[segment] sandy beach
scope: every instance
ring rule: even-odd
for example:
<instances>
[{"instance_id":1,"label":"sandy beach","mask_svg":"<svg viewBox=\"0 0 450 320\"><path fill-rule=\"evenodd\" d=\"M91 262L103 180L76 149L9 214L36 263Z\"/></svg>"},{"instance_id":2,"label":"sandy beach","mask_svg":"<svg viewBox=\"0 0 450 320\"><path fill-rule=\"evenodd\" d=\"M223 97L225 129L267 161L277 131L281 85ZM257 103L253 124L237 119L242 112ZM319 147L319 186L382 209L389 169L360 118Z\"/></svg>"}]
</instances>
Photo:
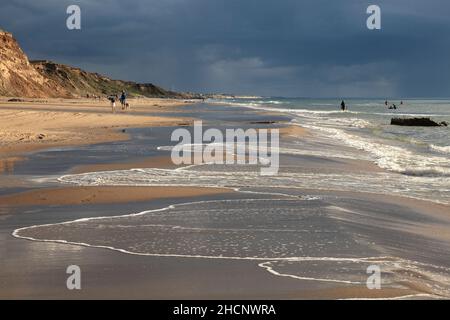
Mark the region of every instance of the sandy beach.
<instances>
[{"instance_id":1,"label":"sandy beach","mask_svg":"<svg viewBox=\"0 0 450 320\"><path fill-rule=\"evenodd\" d=\"M133 109L126 113L111 114L108 104L79 100L20 103L1 103L0 110L2 124L0 180L3 190L0 198L1 240L0 252L7 258L1 261L0 298L77 298L200 299L404 299L425 299L446 297L446 272L445 254L450 248L448 205L406 197L401 194L382 194L329 181L313 180L311 173L326 180L335 175L362 175L375 180L388 173L370 161L293 150L300 143L322 150L328 142L309 129L284 121L271 121L277 114L183 101L152 99L133 103ZM216 118L226 127L279 128L282 141L279 177L263 178L250 172L239 175L241 169L201 166L195 168L174 166L167 150L158 147L169 144L170 132L197 119L216 124ZM85 288L79 292L70 292L64 287L67 263L80 265L85 275ZM380 290L370 290L365 287L366 267L372 263L381 264L386 275L385 286ZM244 114L244 120L234 117L237 112ZM353 150L339 147L345 155ZM42 133L46 135L42 140L35 137ZM290 186L282 179L293 179ZM16 264L27 266L17 271ZM43 121L32 121L38 116Z\"/></svg>"},{"instance_id":2,"label":"sandy beach","mask_svg":"<svg viewBox=\"0 0 450 320\"><path fill-rule=\"evenodd\" d=\"M185 100L143 98L130 100L132 110L122 111L118 106L115 114L112 113L108 101L78 100L48 99L44 100L32 99L23 99L25 102L7 102L8 99L4 98L0 100L0 153L3 161L0 168L7 166L6 161L16 161L18 157L9 157L12 155L58 146L91 144L112 141L124 140L128 138L125 129L129 127L150 126L167 126L190 122L190 119L168 117L165 113L171 113L176 108L186 104Z\"/></svg>"}]
</instances>

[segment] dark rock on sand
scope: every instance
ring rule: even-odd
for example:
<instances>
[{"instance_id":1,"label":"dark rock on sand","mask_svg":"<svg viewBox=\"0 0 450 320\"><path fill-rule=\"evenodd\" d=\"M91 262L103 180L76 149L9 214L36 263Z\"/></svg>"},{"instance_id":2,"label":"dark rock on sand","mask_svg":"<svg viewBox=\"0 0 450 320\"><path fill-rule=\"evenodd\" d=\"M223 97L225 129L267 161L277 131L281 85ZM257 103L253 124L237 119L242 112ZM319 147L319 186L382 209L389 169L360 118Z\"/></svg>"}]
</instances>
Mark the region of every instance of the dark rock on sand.
<instances>
[{"instance_id":1,"label":"dark rock on sand","mask_svg":"<svg viewBox=\"0 0 450 320\"><path fill-rule=\"evenodd\" d=\"M448 125L444 122L438 123L434 121L429 118L392 118L391 121L391 125L410 126L423 126L432 127L445 126Z\"/></svg>"},{"instance_id":2,"label":"dark rock on sand","mask_svg":"<svg viewBox=\"0 0 450 320\"><path fill-rule=\"evenodd\" d=\"M278 122L276 121L252 121L254 122L250 122L250 124L274 124Z\"/></svg>"}]
</instances>

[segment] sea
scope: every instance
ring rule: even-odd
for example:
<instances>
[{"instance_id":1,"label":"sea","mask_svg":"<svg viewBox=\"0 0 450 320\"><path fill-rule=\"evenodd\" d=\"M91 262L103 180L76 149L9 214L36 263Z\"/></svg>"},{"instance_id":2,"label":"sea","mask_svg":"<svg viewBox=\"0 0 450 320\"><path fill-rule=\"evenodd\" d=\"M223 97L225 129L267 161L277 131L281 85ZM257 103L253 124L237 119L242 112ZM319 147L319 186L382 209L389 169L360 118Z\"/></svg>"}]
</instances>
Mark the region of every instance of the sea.
<instances>
[{"instance_id":1,"label":"sea","mask_svg":"<svg viewBox=\"0 0 450 320\"><path fill-rule=\"evenodd\" d=\"M347 111L340 111L341 99L277 98L272 97L255 99L227 99L227 103L236 106L271 112L283 113L292 117L292 122L310 130L315 134L318 144L313 146L300 142L295 150L280 150L287 153L291 152L340 158L349 158L357 160L368 160L389 172L401 174L396 177L410 185L407 192L414 193L415 189L430 189L429 199L438 200L448 203L450 194L450 100L438 99L431 99L425 100L417 99L388 101L387 107L384 99L351 99L345 100ZM449 126L433 127L418 127L396 126L390 124L392 118L417 118L427 117L439 123L446 122ZM349 147L355 150L345 152L344 147ZM394 103L398 109L388 109ZM384 182L389 185L389 180Z\"/></svg>"}]
</instances>

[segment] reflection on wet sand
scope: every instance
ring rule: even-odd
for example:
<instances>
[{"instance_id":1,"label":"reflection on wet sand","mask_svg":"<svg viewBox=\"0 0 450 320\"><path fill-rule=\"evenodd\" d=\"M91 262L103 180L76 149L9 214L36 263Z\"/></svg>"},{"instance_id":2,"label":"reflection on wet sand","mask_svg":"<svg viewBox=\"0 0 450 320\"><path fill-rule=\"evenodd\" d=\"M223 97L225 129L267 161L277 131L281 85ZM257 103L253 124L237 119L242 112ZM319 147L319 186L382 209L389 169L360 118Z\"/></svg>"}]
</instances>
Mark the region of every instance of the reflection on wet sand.
<instances>
[{"instance_id":1,"label":"reflection on wet sand","mask_svg":"<svg viewBox=\"0 0 450 320\"><path fill-rule=\"evenodd\" d=\"M0 158L0 174L13 174L16 162L21 161L22 161L26 158L20 157L9 157L7 158Z\"/></svg>"}]
</instances>

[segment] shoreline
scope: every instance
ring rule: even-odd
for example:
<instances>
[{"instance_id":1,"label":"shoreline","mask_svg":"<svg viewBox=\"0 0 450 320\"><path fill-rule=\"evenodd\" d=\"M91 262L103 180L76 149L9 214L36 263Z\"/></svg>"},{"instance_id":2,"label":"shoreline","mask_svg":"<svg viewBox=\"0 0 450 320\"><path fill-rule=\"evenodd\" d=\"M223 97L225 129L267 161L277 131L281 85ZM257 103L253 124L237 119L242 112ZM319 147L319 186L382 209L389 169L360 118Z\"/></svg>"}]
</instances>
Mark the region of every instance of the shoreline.
<instances>
[{"instance_id":1,"label":"shoreline","mask_svg":"<svg viewBox=\"0 0 450 320\"><path fill-rule=\"evenodd\" d=\"M15 238L25 240L29 242L53 246L58 245L79 247L75 250L93 250L103 256L107 256L115 253L120 255L125 260L131 260L137 258L147 259L151 261L164 259L170 265L187 265L190 269L194 265L201 266L202 270L207 265L233 264L234 268L252 265L265 273L266 282L270 279L276 283L294 278L290 285L301 284L311 284L313 288L307 288L298 292L278 292L277 296L283 296L289 299L397 299L422 298L437 299L446 297L434 293L419 283L409 281L401 283L403 288L389 287L379 291L369 290L362 285L352 286L341 285L321 288L320 280L295 279L297 276L284 275L270 270L263 264L280 261L276 258L232 258L224 256L211 257L198 255L194 256L158 253L137 253L128 251L119 247L111 247L107 245L97 245L84 241L57 240L40 236L36 238L27 234L29 229L49 226L41 224L15 229L13 234ZM155 209L125 214L83 218L82 221L100 221L105 218L109 220L140 215L146 212L166 211L169 207L159 207ZM218 294L225 299L236 298L236 295L222 293ZM67 220L53 224L57 225L74 223L78 220ZM145 277L145 282L150 286L154 283L154 276L149 279ZM248 297L254 297L255 291L245 292ZM263 297L270 298L272 293L259 293ZM157 295L150 294L145 298L156 298ZM184 205L189 201L182 201L177 204ZM110 297L121 297L119 293ZM89 293L85 297L95 297ZM18 234L24 230L25 235ZM209 276L214 276L213 270ZM174 295L175 299L181 296ZM379 198L384 202L384 197ZM343 262L347 258L341 258ZM167 295L161 297L167 299Z\"/></svg>"},{"instance_id":2,"label":"shoreline","mask_svg":"<svg viewBox=\"0 0 450 320\"><path fill-rule=\"evenodd\" d=\"M90 187L68 186L62 186L55 188L46 188L38 189L2 196L0 196L0 201L3 206L25 207L30 206L60 206L75 205L98 204L117 204L131 202L143 202L152 200L213 195L220 194L231 193L235 191L225 188L197 187L168 187L164 186L154 187L146 187L94 186Z\"/></svg>"},{"instance_id":3,"label":"shoreline","mask_svg":"<svg viewBox=\"0 0 450 320\"><path fill-rule=\"evenodd\" d=\"M201 259L150 257L121 254L108 250L99 250L99 247L80 247L52 242L26 241L26 243L14 243L20 239L7 239L16 246L30 250L35 246L44 250L56 250L54 254L59 257L72 256L75 251L80 263L88 263L92 264L88 272L96 273L98 265L108 269L120 261L118 269L104 275L98 274L99 280L93 282L93 291L84 292L80 297L122 297L121 293L113 294L104 293L101 289L120 287L126 290L135 289L130 284L142 279L134 296L150 298L208 297L210 292L213 296L226 298L245 297L282 297L290 299L355 299L359 298L392 299L407 297L427 297L421 288L414 290L415 281L410 289L387 288L379 292L370 291L361 286L349 287L336 286L324 287L320 284L291 279L274 275L260 267L253 261L237 261L219 260L219 262ZM201 202L205 199L235 199L240 197L247 198L240 193L228 188L151 186L147 187L119 186L94 186L90 187L63 185L58 187L36 188L31 190L0 196L0 200L5 206L33 213L24 216L12 213L12 231L30 225L38 225L55 220L50 214L58 214L56 220L70 221L79 216L76 211L85 211L83 219L93 216L94 211L103 217L106 209L107 215L113 217L124 213L146 211L137 208L165 207L170 204L185 203L192 199ZM416 200L396 195L362 194L355 192L315 190L301 189L302 194L324 194L337 199L330 202L336 205L349 199L371 203L387 212L393 208L425 214L432 218L447 220L446 213L448 206L432 205L428 201ZM174 168L169 156L150 156L122 161L113 161L109 163L85 163L71 167L68 174L140 168ZM430 224L412 223L406 226L392 224L386 231L405 232L435 239L446 239L445 228ZM246 279L247 289L235 294L230 288L210 288L210 281L216 277L216 272L221 269L223 264L243 275L230 277L231 283L239 285L238 279ZM193 119L181 118L160 117L160 114L170 115L171 111L159 113L154 106L148 108L143 106L141 112L156 112L158 116L142 114L136 115L130 127L138 127L136 119L148 121L148 126L158 126L163 119L171 119L175 125ZM205 286L195 294L186 289L179 295L163 290L168 286L190 285L190 281L181 276L186 273L195 275ZM311 132L299 126L277 121L276 126L280 125L280 138L301 137L307 139ZM333 168L353 170L374 171L381 170L374 164L362 161L343 161L334 163ZM0 166L4 173L8 173L14 162L26 160L26 155L13 155ZM164 261L165 266L174 273L168 276L167 271L155 265L155 261ZM358 217L346 217L350 212L338 213L341 219L357 219L353 222L359 223ZM56 288L51 285L44 284L48 298ZM54 272L60 268L58 259L53 262L49 271ZM67 219L57 211L60 206L70 213ZM271 283L275 291L262 290L265 283ZM161 292L153 293L147 290L155 285L161 288ZM129 138L127 134L118 132L119 141L123 141ZM44 221L36 220L46 211L50 212ZM146 268L151 267L158 275L148 274ZM121 122L108 130L117 130L125 122ZM43 150L53 146L38 144ZM307 285L304 289L298 291L298 286ZM225 284L227 277L222 277L220 281ZM129 271L134 269L140 271L136 274ZM101 281L113 281L105 285ZM168 109L179 106L167 105ZM13 168L10 177L15 177ZM13 267L9 267L10 272L15 272ZM204 271L196 273L195 268ZM254 280L259 279L260 285ZM207 271L209 265L212 269Z\"/></svg>"}]
</instances>

